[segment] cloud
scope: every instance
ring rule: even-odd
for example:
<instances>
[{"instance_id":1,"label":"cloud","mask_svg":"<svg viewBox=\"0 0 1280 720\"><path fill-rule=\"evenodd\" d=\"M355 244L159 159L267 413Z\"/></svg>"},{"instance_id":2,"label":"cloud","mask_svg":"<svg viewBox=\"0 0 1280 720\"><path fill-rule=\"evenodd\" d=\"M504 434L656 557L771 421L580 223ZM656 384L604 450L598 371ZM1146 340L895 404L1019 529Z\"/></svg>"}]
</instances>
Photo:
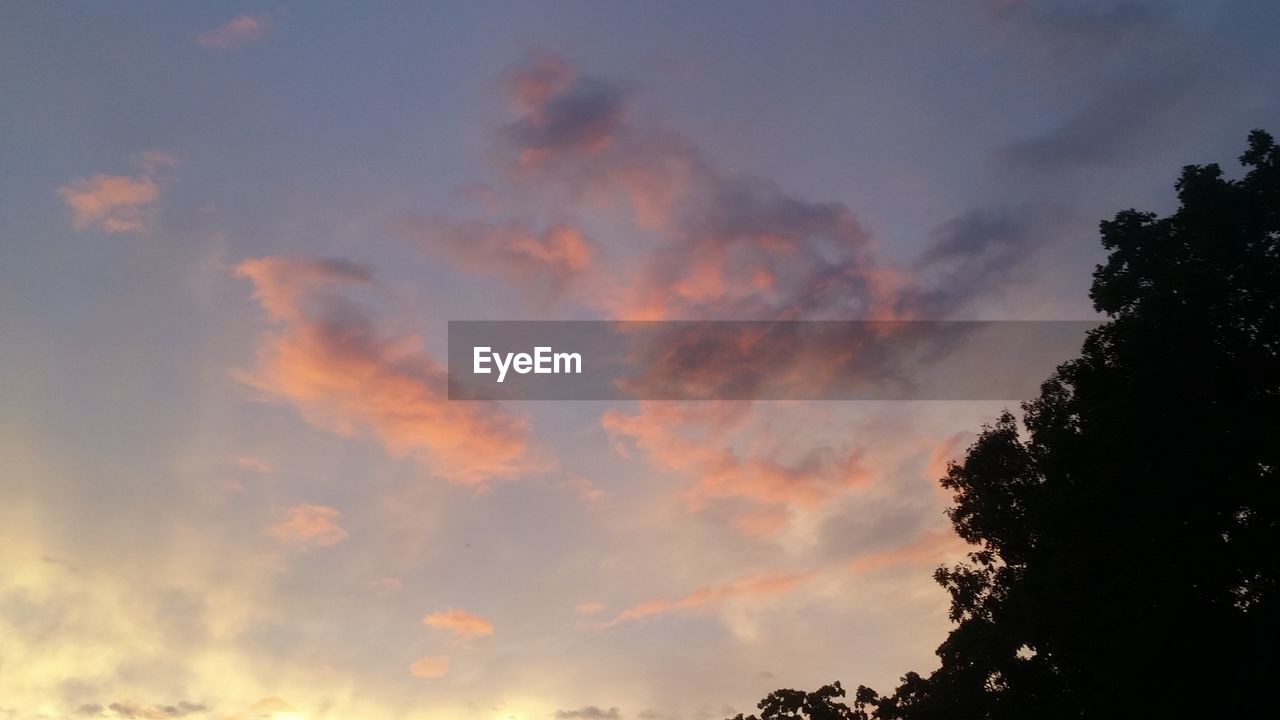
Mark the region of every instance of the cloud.
<instances>
[{"instance_id":1,"label":"cloud","mask_svg":"<svg viewBox=\"0 0 1280 720\"><path fill-rule=\"evenodd\" d=\"M620 716L620 710L616 707L611 707L606 710L595 706L585 706L575 710L557 710L554 716L557 720L619 720Z\"/></svg>"},{"instance_id":2,"label":"cloud","mask_svg":"<svg viewBox=\"0 0 1280 720\"><path fill-rule=\"evenodd\" d=\"M930 253L915 264L895 265L878 259L875 242L852 208L839 201L804 198L766 178L722 172L692 141L635 109L640 96L628 82L582 73L557 54L541 53L507 72L505 86L513 116L496 141L512 185L553 202L550 217L600 216L648 244L644 253L620 260L602 255L593 259L592 272L610 277L583 301L607 317L623 320L885 320L941 319L985 291L993 278L1005 277L1035 246L1030 213L974 213L941 230ZM731 523L744 534L764 536L780 533L802 511L814 511L869 480L858 448L846 443L817 447L781 446L761 420L771 413L750 403L689 406L642 401L635 411L609 410L600 421L617 449L639 451L655 467L691 479L682 495L691 511L721 503L731 509ZM677 377L706 385L704 396L752 400L781 383L804 389L838 377L886 377L903 371L891 357L822 342L798 343L734 334L690 337L674 333L651 346L636 387ZM488 258L501 243L485 240L467 245ZM510 273L503 263L488 261L485 272Z\"/></svg>"},{"instance_id":3,"label":"cloud","mask_svg":"<svg viewBox=\"0 0 1280 720\"><path fill-rule=\"evenodd\" d=\"M164 704L146 705L129 701L121 701L113 702L106 706L96 703L84 703L75 711L78 715L90 717L109 717L126 718L132 720L164 720L170 718L181 718L196 714L206 713L209 709L202 703L193 703L185 700L174 704Z\"/></svg>"},{"instance_id":4,"label":"cloud","mask_svg":"<svg viewBox=\"0 0 1280 720\"><path fill-rule=\"evenodd\" d=\"M570 65L555 53L543 52L535 55L527 65L515 67L508 72L505 84L512 103L520 112L520 117L505 128L504 133L519 151L521 165L534 165L549 157L568 151L598 152L609 144L623 123L625 112L625 91L620 85L589 76L578 76Z\"/></svg>"},{"instance_id":5,"label":"cloud","mask_svg":"<svg viewBox=\"0 0 1280 720\"><path fill-rule=\"evenodd\" d=\"M972 209L933 228L930 233L926 247L913 263L912 274L915 279L911 286L903 289L896 308L900 314L934 318L945 315L946 311L972 299L1005 287L1018 269L1038 250L1045 246L1044 238L1062 226L1063 213L1052 206L1021 206L1010 208L984 208Z\"/></svg>"},{"instance_id":6,"label":"cloud","mask_svg":"<svg viewBox=\"0 0 1280 720\"><path fill-rule=\"evenodd\" d=\"M446 370L422 350L420 338L412 336L381 337L368 315L358 306L333 293L334 288L372 285L372 276L366 268L346 261L269 257L243 261L235 273L253 282L257 299L276 326L260 343L256 369L238 374L241 380L270 398L294 404L310 423L340 434L373 433L392 453L414 457L451 482L478 487L494 480L548 470L552 461L530 450L528 422L492 404L448 402Z\"/></svg>"},{"instance_id":7,"label":"cloud","mask_svg":"<svg viewBox=\"0 0 1280 720\"><path fill-rule=\"evenodd\" d=\"M1169 25L1170 8L1165 4L1127 0L1090 0L1068 3L1040 3L1003 0L983 0L977 4L980 13L992 29L1047 67L1058 69L1081 63L1096 62L1128 44L1150 37Z\"/></svg>"},{"instance_id":8,"label":"cloud","mask_svg":"<svg viewBox=\"0 0 1280 720\"><path fill-rule=\"evenodd\" d=\"M97 174L87 178L80 178L60 187L56 190L73 214L73 228L83 231L92 227L109 234L139 234L146 230L154 213L154 206L161 194L164 181L163 174L165 169L176 166L177 162L173 156L161 150L147 150L132 157L132 163L139 169L136 175L117 175Z\"/></svg>"},{"instance_id":9,"label":"cloud","mask_svg":"<svg viewBox=\"0 0 1280 720\"><path fill-rule=\"evenodd\" d=\"M337 258L290 258L268 257L242 261L235 271L237 276L248 278L254 285L254 297L273 318L281 320L305 320L303 301L311 294L328 287L364 285L373 283L373 273L366 266Z\"/></svg>"},{"instance_id":10,"label":"cloud","mask_svg":"<svg viewBox=\"0 0 1280 720\"><path fill-rule=\"evenodd\" d=\"M448 631L460 638L474 638L491 636L495 630L489 621L460 609L451 609L427 614L422 621L425 626Z\"/></svg>"},{"instance_id":11,"label":"cloud","mask_svg":"<svg viewBox=\"0 0 1280 720\"><path fill-rule=\"evenodd\" d=\"M287 509L282 520L268 528L268 535L285 544L306 547L321 547L335 545L347 539L348 533L338 523L342 516L341 512L332 507L309 504L301 504Z\"/></svg>"},{"instance_id":12,"label":"cloud","mask_svg":"<svg viewBox=\"0 0 1280 720\"><path fill-rule=\"evenodd\" d=\"M653 599L638 603L622 611L607 622L605 626L612 626L627 622L642 620L664 615L689 611L714 606L731 599L775 595L789 592L814 577L815 572L794 574L767 574L746 576L725 584L701 587L686 596L675 600Z\"/></svg>"},{"instance_id":13,"label":"cloud","mask_svg":"<svg viewBox=\"0 0 1280 720\"><path fill-rule=\"evenodd\" d=\"M1040 219L1032 211L973 211L956 219L956 225L987 225L957 229L998 231L984 248L955 242L912 266L893 265L878 258L875 242L851 207L839 201L809 199L786 191L769 178L721 172L694 142L631 108L637 97L623 81L580 73L560 56L543 52L507 72L507 95L516 117L499 139L501 154L517 186L532 187L559 204L553 212L566 216L623 210L651 249L625 267L592 266L613 276L595 306L619 320L849 320L938 319L970 299L981 279L1009 270L1022 256L1007 240L1027 240L1023 227L1000 227ZM945 303L921 286L921 270L941 261L944 249L954 261L966 250L965 287L946 294ZM560 129L549 134L575 140L552 142L513 129L545 126ZM493 240L457 243L487 253ZM592 103L580 101L583 96L609 98ZM594 127L590 134L572 128Z\"/></svg>"},{"instance_id":14,"label":"cloud","mask_svg":"<svg viewBox=\"0 0 1280 720\"><path fill-rule=\"evenodd\" d=\"M403 582L399 578L388 576L377 578L370 584L370 588L376 595L386 596L394 594L400 591L403 587Z\"/></svg>"},{"instance_id":15,"label":"cloud","mask_svg":"<svg viewBox=\"0 0 1280 720\"><path fill-rule=\"evenodd\" d=\"M602 612L608 607L605 604L597 602L588 602L579 604L575 608L575 613L582 616L592 616L597 615Z\"/></svg>"},{"instance_id":16,"label":"cloud","mask_svg":"<svg viewBox=\"0 0 1280 720\"><path fill-rule=\"evenodd\" d=\"M449 657L444 656L422 656L412 662L409 668L410 674L414 677L426 679L433 679L442 677L448 673L450 665Z\"/></svg>"},{"instance_id":17,"label":"cloud","mask_svg":"<svg viewBox=\"0 0 1280 720\"><path fill-rule=\"evenodd\" d=\"M197 44L204 48L224 50L235 48L262 40L270 31L272 24L270 16L264 13L239 15L219 26L198 35L196 39Z\"/></svg>"},{"instance_id":18,"label":"cloud","mask_svg":"<svg viewBox=\"0 0 1280 720\"><path fill-rule=\"evenodd\" d=\"M906 544L890 549L863 554L853 559L849 565L850 571L856 574L863 574L884 568L908 564L921 564L932 563L940 565L949 560L954 559L971 548L950 529L948 528L923 534Z\"/></svg>"},{"instance_id":19,"label":"cloud","mask_svg":"<svg viewBox=\"0 0 1280 720\"><path fill-rule=\"evenodd\" d=\"M1154 131L1188 99L1197 96L1196 89L1202 85L1203 72L1182 62L1174 62L1146 74L1127 79L1109 87L1058 125L1042 134L1016 141L999 148L994 155L996 162L1006 168L1044 172L1057 172L1118 165L1127 161L1141 150L1161 141L1160 134Z\"/></svg>"},{"instance_id":20,"label":"cloud","mask_svg":"<svg viewBox=\"0 0 1280 720\"><path fill-rule=\"evenodd\" d=\"M691 510L701 510L714 500L735 500L762 507L747 511L736 519L739 528L751 534L763 534L779 530L786 519L784 509L791 507L814 507L867 481L870 477L862 461L862 453L858 448L807 447L794 457L784 457L788 448L776 440L769 446L769 431L746 423L742 414L747 411L741 403L721 402L686 403L640 402L637 411L608 410L600 421L612 440L637 446L658 468L691 477L693 482L681 495Z\"/></svg>"},{"instance_id":21,"label":"cloud","mask_svg":"<svg viewBox=\"0 0 1280 720\"><path fill-rule=\"evenodd\" d=\"M430 250L442 252L464 272L494 274L523 289L528 296L545 304L556 300L574 279L591 270L598 246L574 227L563 223L550 224L539 232L524 223L491 224L479 221L457 222L444 219L426 221L410 221L403 225L404 234Z\"/></svg>"},{"instance_id":22,"label":"cloud","mask_svg":"<svg viewBox=\"0 0 1280 720\"><path fill-rule=\"evenodd\" d=\"M1086 0L1069 3L1010 3L991 0L983 11L990 27L1012 48L1062 77L1052 79L1095 89L1075 110L1054 113L1060 121L997 149L993 154L995 165L1013 171L1051 173L1123 166L1134 158L1169 145L1169 132L1181 132L1203 112L1221 113L1233 99L1220 91L1246 81L1239 72L1226 72L1219 59L1231 55L1230 47L1212 45L1204 35L1177 21L1174 4L1131 0Z\"/></svg>"},{"instance_id":23,"label":"cloud","mask_svg":"<svg viewBox=\"0 0 1280 720\"><path fill-rule=\"evenodd\" d=\"M295 712L296 708L293 705L279 697L272 696L262 698L253 703L250 709L255 712L263 716L269 716L278 713L288 713Z\"/></svg>"},{"instance_id":24,"label":"cloud","mask_svg":"<svg viewBox=\"0 0 1280 720\"><path fill-rule=\"evenodd\" d=\"M562 57L544 54L509 72L508 91L517 116L503 136L511 152L508 160L520 179L568 188L588 208L612 194L625 200L638 227L656 232L658 245L635 277L622 278L626 283L610 301L612 314L619 319L766 319L830 313L856 317L872 312L879 283L869 273L869 238L852 211L841 203L811 201L788 194L767 179L725 175L715 170L694 144L665 128L629 122L631 95L623 82L576 73Z\"/></svg>"},{"instance_id":25,"label":"cloud","mask_svg":"<svg viewBox=\"0 0 1280 720\"><path fill-rule=\"evenodd\" d=\"M606 492L595 485L589 478L583 477L575 477L562 482L561 487L572 491L581 499L590 503L595 503L604 500L607 496Z\"/></svg>"},{"instance_id":26,"label":"cloud","mask_svg":"<svg viewBox=\"0 0 1280 720\"><path fill-rule=\"evenodd\" d=\"M249 455L240 455L229 458L230 462L239 468L259 474L268 474L272 473L272 466L270 462L260 457Z\"/></svg>"}]
</instances>

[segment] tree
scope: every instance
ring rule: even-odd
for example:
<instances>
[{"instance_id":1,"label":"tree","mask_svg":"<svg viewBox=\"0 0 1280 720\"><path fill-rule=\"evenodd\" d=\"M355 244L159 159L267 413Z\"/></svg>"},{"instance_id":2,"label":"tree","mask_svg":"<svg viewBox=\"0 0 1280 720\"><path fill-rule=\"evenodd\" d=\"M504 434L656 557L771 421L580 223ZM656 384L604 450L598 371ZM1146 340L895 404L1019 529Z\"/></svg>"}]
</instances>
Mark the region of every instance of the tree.
<instances>
[{"instance_id":1,"label":"tree","mask_svg":"<svg viewBox=\"0 0 1280 720\"><path fill-rule=\"evenodd\" d=\"M953 630L938 649L942 667L926 678L910 672L890 696L859 687L853 715L831 714L835 696L820 694L788 717L926 720L933 718L1050 718L1255 717L1274 711L1280 631L1280 272L1280 149L1269 134L1255 130L1240 160L1248 172L1239 180L1226 179L1217 165L1185 167L1176 187L1181 206L1168 218L1129 209L1100 224L1108 260L1095 271L1090 298L1110 319L1089 335L1078 358L1065 363L1043 384L1039 398L1023 405L1021 423L1008 411L983 430L962 461L951 465L941 484L955 494L948 514L959 536L975 546L966 563L938 570L934 578L950 593ZM769 698L793 704L795 691L779 691Z\"/></svg>"}]
</instances>

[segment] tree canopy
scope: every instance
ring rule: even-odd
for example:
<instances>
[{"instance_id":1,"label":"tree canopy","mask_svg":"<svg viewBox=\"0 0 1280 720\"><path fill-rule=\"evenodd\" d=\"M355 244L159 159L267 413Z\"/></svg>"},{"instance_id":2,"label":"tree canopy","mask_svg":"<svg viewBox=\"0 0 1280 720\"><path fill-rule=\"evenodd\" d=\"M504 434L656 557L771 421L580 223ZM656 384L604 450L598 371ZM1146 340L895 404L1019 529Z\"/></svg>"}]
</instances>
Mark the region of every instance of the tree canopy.
<instances>
[{"instance_id":1,"label":"tree canopy","mask_svg":"<svg viewBox=\"0 0 1280 720\"><path fill-rule=\"evenodd\" d=\"M1280 361L1280 149L1269 134L1254 130L1243 155L1244 177L1228 180L1217 164L1185 167L1176 185L1180 206L1169 217L1128 209L1101 223L1101 239L1110 256L1095 271L1090 298L1109 319L1090 334L1079 357L1062 364L1018 417L1007 411L987 427L941 482L954 496L948 514L959 536L974 546L966 562L934 573L950 596L953 630L937 650L942 667L926 677L911 672L886 696L861 686L848 706L839 682L812 693L779 689L760 702L761 718L833 719L1254 717L1273 704L1280 646Z\"/></svg>"}]
</instances>

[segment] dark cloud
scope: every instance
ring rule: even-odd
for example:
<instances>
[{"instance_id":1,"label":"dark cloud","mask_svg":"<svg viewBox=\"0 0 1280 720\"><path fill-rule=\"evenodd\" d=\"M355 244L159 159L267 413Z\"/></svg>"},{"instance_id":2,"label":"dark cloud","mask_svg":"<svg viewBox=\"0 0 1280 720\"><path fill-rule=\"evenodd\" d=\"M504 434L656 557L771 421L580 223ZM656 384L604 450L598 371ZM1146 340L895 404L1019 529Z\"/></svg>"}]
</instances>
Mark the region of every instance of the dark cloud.
<instances>
[{"instance_id":1,"label":"dark cloud","mask_svg":"<svg viewBox=\"0 0 1280 720\"><path fill-rule=\"evenodd\" d=\"M536 156L519 153L507 159L524 180L571 190L570 210L588 212L606 195L620 199L630 207L637 229L653 232L655 243L638 272L625 274L609 309L619 319L675 319L842 320L943 317L986 288L984 282L1001 279L1034 245L1037 214L1025 211L974 211L939 229L933 244L913 269L893 267L876 258L872 238L846 203L805 198L787 192L767 178L719 172L692 141L660 125L630 121L636 114L617 107L631 98L616 85L606 94L607 80L579 74L558 56L545 54L509 73L508 88L519 111L514 127L539 125L607 128L607 146L577 142L524 143L521 150L538 150ZM456 241L448 244L478 252L489 243ZM936 283L945 268L948 290L921 285L921 279ZM1051 155L1060 140L1045 139L1042 154ZM555 130L554 137L583 137L579 131ZM493 272L511 272L505 263L491 262ZM586 103L580 96L610 98Z\"/></svg>"},{"instance_id":2,"label":"dark cloud","mask_svg":"<svg viewBox=\"0 0 1280 720\"><path fill-rule=\"evenodd\" d=\"M1168 4L1125 0L1076 0L1052 3L1010 2L1006 0L989 0L978 4L980 11L991 25L1034 56L1057 67L1082 62L1098 61L1117 48L1156 36L1169 25L1171 14Z\"/></svg>"},{"instance_id":3,"label":"dark cloud","mask_svg":"<svg viewBox=\"0 0 1280 720\"><path fill-rule=\"evenodd\" d=\"M904 312L923 317L942 317L968 300L987 292L1003 289L1008 283L1012 274L1037 250L1045 246L1059 226L1064 214L1055 208L1026 206L1006 209L984 208L971 210L936 227L930 232L930 242L913 265L914 286L900 299Z\"/></svg>"},{"instance_id":4,"label":"dark cloud","mask_svg":"<svg viewBox=\"0 0 1280 720\"><path fill-rule=\"evenodd\" d=\"M1200 73L1185 67L1162 70L1124 81L1108 88L1057 126L1043 134L1014 142L997 150L994 157L998 164L1009 169L1053 172L1121 164L1144 148L1161 141L1155 130L1192 95L1200 80Z\"/></svg>"},{"instance_id":5,"label":"dark cloud","mask_svg":"<svg viewBox=\"0 0 1280 720\"><path fill-rule=\"evenodd\" d=\"M550 53L541 53L525 66L509 71L506 84L512 100L526 111L520 117L505 128L505 135L522 152L538 153L566 150L598 150L617 133L625 118L627 90L622 84L598 77L577 76L564 60Z\"/></svg>"},{"instance_id":6,"label":"dark cloud","mask_svg":"<svg viewBox=\"0 0 1280 720\"><path fill-rule=\"evenodd\" d=\"M616 707L611 707L606 710L595 706L585 706L576 710L560 710L555 713L556 720L618 720L620 717L620 710Z\"/></svg>"},{"instance_id":7,"label":"dark cloud","mask_svg":"<svg viewBox=\"0 0 1280 720\"><path fill-rule=\"evenodd\" d=\"M819 552L827 559L837 561L862 554L883 551L905 544L933 526L938 525L941 518L931 484L923 479L913 482L903 482L903 478L894 478L895 482L916 489L912 492L900 492L892 496L877 498L858 498L856 502L848 502L841 512L834 513L821 527L818 538Z\"/></svg>"},{"instance_id":8,"label":"dark cloud","mask_svg":"<svg viewBox=\"0 0 1280 720\"><path fill-rule=\"evenodd\" d=\"M498 145L516 191L531 192L552 202L551 216L589 216L598 212L630 211L631 230L652 243L634 264L619 268L596 306L611 318L625 320L926 320L951 318L974 298L1006 280L1039 239L1036 213L975 211L938 230L926 255L916 265L896 266L877 256L873 240L849 204L791 194L771 179L721 171L693 141L630 106L640 97L618 82L579 73L562 58L545 53L507 73L507 88L516 114ZM759 337L722 327L712 334L676 331L658 339L644 356L653 360L632 378L640 389L678 377L693 384L686 396L754 398L780 383L802 390L833 378L864 384L867 378L909 386L915 372L897 361L934 362L964 339L936 332L920 339L904 324L892 335L896 345L859 343L860 338L828 334L794 340L783 327ZM701 508L708 498L745 502L775 510L829 500L861 481L858 451L822 449L787 462L765 453L740 456L733 448L718 452L672 452L683 446L680 435L700 433L698 416L672 419L649 407L634 417L608 413L603 421L613 437L633 439L661 461L695 477L691 504ZM784 514L738 516L741 526L762 533L786 523Z\"/></svg>"},{"instance_id":9,"label":"dark cloud","mask_svg":"<svg viewBox=\"0 0 1280 720\"><path fill-rule=\"evenodd\" d=\"M430 251L443 253L465 272L498 275L522 290L527 299L544 306L556 300L571 282L590 270L598 245L569 223L553 223L540 228L521 222L498 224L475 220L466 222L453 221L446 218L408 220L401 224L401 234Z\"/></svg>"},{"instance_id":10,"label":"dark cloud","mask_svg":"<svg viewBox=\"0 0 1280 720\"><path fill-rule=\"evenodd\" d=\"M106 708L120 717L145 720L163 720L167 718L181 718L196 714L207 712L207 707L202 703L194 703L184 700L172 705L160 704L146 706L130 702L114 702L110 704ZM86 705L81 708L82 713L87 708L96 708L101 714L101 705Z\"/></svg>"}]
</instances>

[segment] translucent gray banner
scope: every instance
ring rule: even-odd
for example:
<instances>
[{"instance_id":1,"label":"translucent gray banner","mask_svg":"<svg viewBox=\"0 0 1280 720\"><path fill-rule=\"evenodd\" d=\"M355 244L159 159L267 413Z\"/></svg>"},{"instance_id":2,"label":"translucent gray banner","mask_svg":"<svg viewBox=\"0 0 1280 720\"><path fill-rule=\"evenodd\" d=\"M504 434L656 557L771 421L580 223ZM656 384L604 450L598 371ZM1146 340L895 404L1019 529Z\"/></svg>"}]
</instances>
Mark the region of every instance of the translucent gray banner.
<instances>
[{"instance_id":1,"label":"translucent gray banner","mask_svg":"<svg viewBox=\"0 0 1280 720\"><path fill-rule=\"evenodd\" d=\"M1057 365L1077 355L1087 332L1099 324L1091 321L691 321L632 322L584 321L450 321L448 331L448 396L453 400L1020 400L1036 396L1040 384Z\"/></svg>"}]
</instances>

